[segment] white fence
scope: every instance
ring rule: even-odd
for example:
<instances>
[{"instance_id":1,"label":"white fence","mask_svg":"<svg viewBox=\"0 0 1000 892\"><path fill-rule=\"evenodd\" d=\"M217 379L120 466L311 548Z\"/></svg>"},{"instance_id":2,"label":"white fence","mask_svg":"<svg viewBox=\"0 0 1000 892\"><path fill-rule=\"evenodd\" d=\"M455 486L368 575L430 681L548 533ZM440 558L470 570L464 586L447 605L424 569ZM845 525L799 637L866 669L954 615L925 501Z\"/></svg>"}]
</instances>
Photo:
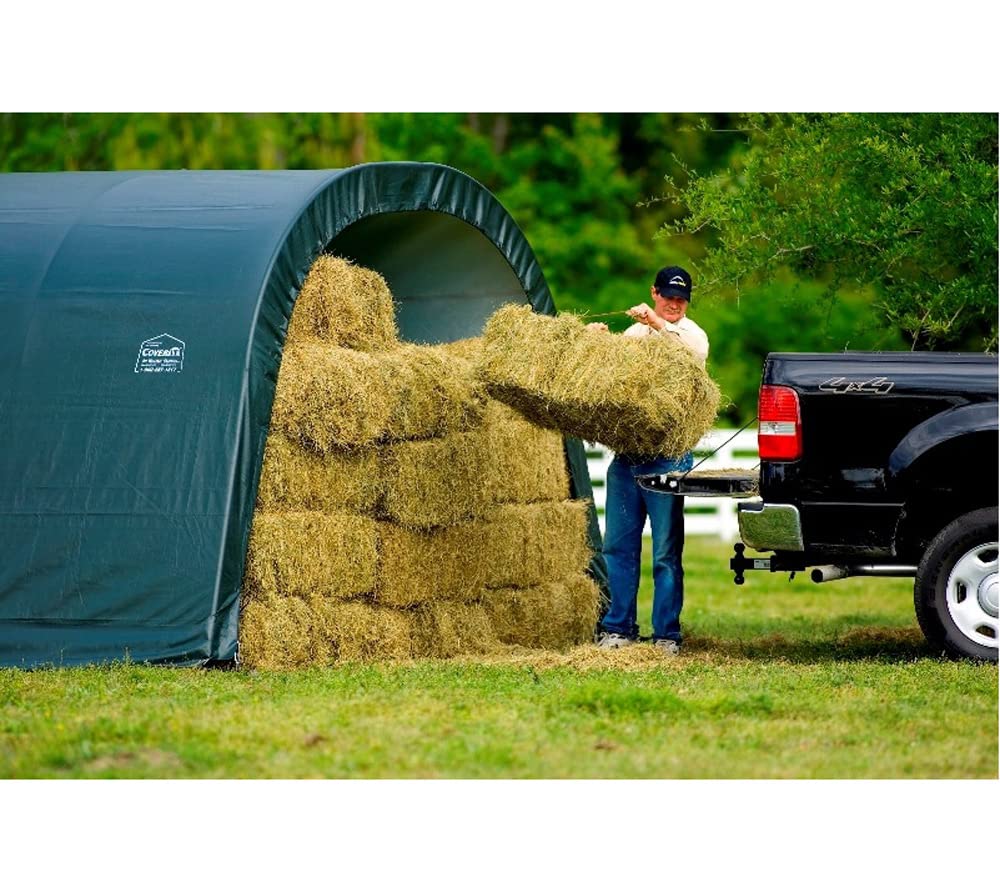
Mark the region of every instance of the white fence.
<instances>
[{"instance_id":1,"label":"white fence","mask_svg":"<svg viewBox=\"0 0 1000 892\"><path fill-rule=\"evenodd\" d=\"M742 468L751 470L759 463L756 429L750 428L739 433L727 444L726 440L733 436L735 430L717 429L709 432L693 450L694 460L696 464L724 443L718 451L700 465L700 469ZM685 534L712 535L725 539L738 539L736 500L729 498L703 498L687 496L685 500ZM613 454L603 446L595 443L584 443L600 527L603 535L606 493L605 486L607 473ZM645 534L650 533L648 519Z\"/></svg>"}]
</instances>

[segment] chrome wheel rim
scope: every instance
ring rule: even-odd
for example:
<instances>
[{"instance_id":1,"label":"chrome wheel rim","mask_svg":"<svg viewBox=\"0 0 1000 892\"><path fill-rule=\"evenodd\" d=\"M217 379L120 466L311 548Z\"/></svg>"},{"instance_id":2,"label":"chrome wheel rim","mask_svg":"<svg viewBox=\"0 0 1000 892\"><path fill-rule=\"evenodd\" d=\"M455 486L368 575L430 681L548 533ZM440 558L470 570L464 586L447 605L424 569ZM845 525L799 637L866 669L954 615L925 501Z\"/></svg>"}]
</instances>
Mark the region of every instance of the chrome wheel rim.
<instances>
[{"instance_id":1,"label":"chrome wheel rim","mask_svg":"<svg viewBox=\"0 0 1000 892\"><path fill-rule=\"evenodd\" d=\"M1000 581L998 574L998 542L979 544L960 557L949 574L946 591L946 602L949 613L958 630L971 641L986 647L997 648L1000 637L1000 624L998 620L997 600Z\"/></svg>"}]
</instances>

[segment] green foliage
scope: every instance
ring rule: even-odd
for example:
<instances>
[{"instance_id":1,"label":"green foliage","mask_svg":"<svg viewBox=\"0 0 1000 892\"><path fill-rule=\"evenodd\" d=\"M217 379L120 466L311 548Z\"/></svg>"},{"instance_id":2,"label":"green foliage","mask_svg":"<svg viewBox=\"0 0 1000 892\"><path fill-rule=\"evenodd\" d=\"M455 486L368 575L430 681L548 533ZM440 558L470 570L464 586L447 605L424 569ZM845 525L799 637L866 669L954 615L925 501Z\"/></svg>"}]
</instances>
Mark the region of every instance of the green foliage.
<instances>
[{"instance_id":1,"label":"green foliage","mask_svg":"<svg viewBox=\"0 0 1000 892\"><path fill-rule=\"evenodd\" d=\"M898 330L883 319L875 309L870 294L854 290L844 290L837 296L820 284L800 281L786 274L768 284L755 286L741 293L739 301L716 297L694 303L689 313L710 336L709 373L719 385L724 398L719 417L734 426L740 426L755 416L762 367L767 353L781 351L814 352L838 352L846 350L899 350L908 349Z\"/></svg>"},{"instance_id":2,"label":"green foliage","mask_svg":"<svg viewBox=\"0 0 1000 892\"><path fill-rule=\"evenodd\" d=\"M193 113L9 114L0 114L0 171L171 169L266 169L339 167L365 160L366 116L354 114L197 114Z\"/></svg>"},{"instance_id":3,"label":"green foliage","mask_svg":"<svg viewBox=\"0 0 1000 892\"><path fill-rule=\"evenodd\" d=\"M875 287L882 316L909 336L913 346L980 349L996 345L997 285L997 117L989 114L800 114L745 117L746 143L726 171L691 177L675 194L688 208L687 216L665 227L665 232L687 235L710 232L714 235L700 270L701 288L717 290L770 280L787 267L808 280L825 282L833 292L869 285Z\"/></svg>"}]
</instances>

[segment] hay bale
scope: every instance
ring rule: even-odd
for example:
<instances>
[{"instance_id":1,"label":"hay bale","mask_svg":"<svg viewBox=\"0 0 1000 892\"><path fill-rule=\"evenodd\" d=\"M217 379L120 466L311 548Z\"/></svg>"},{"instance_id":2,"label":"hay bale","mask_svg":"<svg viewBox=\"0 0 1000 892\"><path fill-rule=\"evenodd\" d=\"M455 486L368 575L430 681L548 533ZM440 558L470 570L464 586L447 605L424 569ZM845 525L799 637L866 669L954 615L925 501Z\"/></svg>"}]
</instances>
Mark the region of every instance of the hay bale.
<instances>
[{"instance_id":1,"label":"hay bale","mask_svg":"<svg viewBox=\"0 0 1000 892\"><path fill-rule=\"evenodd\" d=\"M370 518L355 514L310 512L272 512L256 511L247 556L244 583L245 599L271 602L292 596L307 598L345 598L372 591L375 586L377 555L376 522Z\"/></svg>"},{"instance_id":2,"label":"hay bale","mask_svg":"<svg viewBox=\"0 0 1000 892\"><path fill-rule=\"evenodd\" d=\"M266 511L299 510L370 513L379 505L382 489L382 478L379 472L379 457L376 450L333 450L321 454L307 448L278 431L272 431L267 439L257 499L258 509Z\"/></svg>"},{"instance_id":3,"label":"hay bale","mask_svg":"<svg viewBox=\"0 0 1000 892\"><path fill-rule=\"evenodd\" d=\"M589 564L592 553L587 535L589 502L565 500L560 502L501 506L492 513L483 533L483 551L486 563L484 584L491 589L510 587L525 588L584 572Z\"/></svg>"},{"instance_id":4,"label":"hay bale","mask_svg":"<svg viewBox=\"0 0 1000 892\"><path fill-rule=\"evenodd\" d=\"M482 653L495 651L500 645L485 607L478 603L435 602L424 605L413 612L414 657L446 658L465 653Z\"/></svg>"},{"instance_id":5,"label":"hay bale","mask_svg":"<svg viewBox=\"0 0 1000 892\"><path fill-rule=\"evenodd\" d=\"M329 655L329 662L409 659L413 652L413 616L405 611L379 607L360 600L348 601L319 600L314 602L315 618L313 633L320 645Z\"/></svg>"},{"instance_id":6,"label":"hay bale","mask_svg":"<svg viewBox=\"0 0 1000 892\"><path fill-rule=\"evenodd\" d=\"M388 390L395 398L386 433L386 439L403 440L436 437L473 428L482 422L487 397L474 374L472 363L452 354L445 347L405 344L388 354L384 354L384 369L388 378Z\"/></svg>"},{"instance_id":7,"label":"hay bale","mask_svg":"<svg viewBox=\"0 0 1000 892\"><path fill-rule=\"evenodd\" d=\"M500 503L528 503L566 499L570 494L570 482L562 436L557 432L540 427L498 401L491 401L487 411L489 448L491 455L489 485Z\"/></svg>"},{"instance_id":8,"label":"hay bale","mask_svg":"<svg viewBox=\"0 0 1000 892\"><path fill-rule=\"evenodd\" d=\"M381 473L385 487L383 507L386 516L398 523L416 529L427 529L459 523L486 514L495 500L495 494L489 487L491 455L489 437L481 430L451 434L440 438L395 444L381 450Z\"/></svg>"},{"instance_id":9,"label":"hay bale","mask_svg":"<svg viewBox=\"0 0 1000 892\"><path fill-rule=\"evenodd\" d=\"M482 349L482 337L470 337L437 345L440 349L448 355L469 361L474 361L478 356Z\"/></svg>"},{"instance_id":10,"label":"hay bale","mask_svg":"<svg viewBox=\"0 0 1000 892\"><path fill-rule=\"evenodd\" d=\"M600 593L596 584L585 574L576 574L562 580L549 582L529 588L508 588L490 592L484 603L498 638L503 643L530 647L558 649L591 641L599 613Z\"/></svg>"},{"instance_id":11,"label":"hay bale","mask_svg":"<svg viewBox=\"0 0 1000 892\"><path fill-rule=\"evenodd\" d=\"M403 611L378 608L362 601L342 601L314 598L308 602L296 597L286 597L266 603L254 601L245 606L241 614L240 641L241 662L249 668L274 670L308 666L322 666L344 661L396 660L410 658L413 648L413 617Z\"/></svg>"},{"instance_id":12,"label":"hay bale","mask_svg":"<svg viewBox=\"0 0 1000 892\"><path fill-rule=\"evenodd\" d=\"M382 476L385 481L384 511L393 521L417 529L426 529L486 516L496 504L540 502L565 499L569 494L569 481L562 440L557 433L541 429L501 403L491 400L486 407L482 426L476 430L448 435L440 438L395 444L382 450Z\"/></svg>"},{"instance_id":13,"label":"hay bale","mask_svg":"<svg viewBox=\"0 0 1000 892\"><path fill-rule=\"evenodd\" d=\"M320 452L370 445L385 436L394 410L394 394L384 361L386 354L374 355L318 344L299 344L286 347L279 372L271 418L271 428Z\"/></svg>"},{"instance_id":14,"label":"hay bale","mask_svg":"<svg viewBox=\"0 0 1000 892\"><path fill-rule=\"evenodd\" d=\"M606 332L589 330L573 315L550 317L534 313L528 305L506 305L493 313L483 331L483 350L476 367L491 396L515 408L538 425L583 439L600 442L618 452L647 456L679 456L693 447L713 423L719 402L719 390L693 355L672 337L627 338Z\"/></svg>"},{"instance_id":15,"label":"hay bale","mask_svg":"<svg viewBox=\"0 0 1000 892\"><path fill-rule=\"evenodd\" d=\"M398 334L395 321L393 297L385 281L378 273L332 255L320 255L312 265L294 306L289 325L286 345L321 340L336 346L370 352L389 350L398 345Z\"/></svg>"},{"instance_id":16,"label":"hay bale","mask_svg":"<svg viewBox=\"0 0 1000 892\"><path fill-rule=\"evenodd\" d=\"M440 600L474 600L480 597L487 580L486 564L481 537L484 524L469 523L427 531L414 530L390 523L380 523L378 530L379 554L375 600L381 604L404 607Z\"/></svg>"},{"instance_id":17,"label":"hay bale","mask_svg":"<svg viewBox=\"0 0 1000 892\"><path fill-rule=\"evenodd\" d=\"M486 399L467 362L451 357L438 347L405 345L386 353L372 354L315 343L293 345L285 350L279 374L271 418L272 428L292 439L320 452L369 446L380 441L434 437L476 426L481 422Z\"/></svg>"},{"instance_id":18,"label":"hay bale","mask_svg":"<svg viewBox=\"0 0 1000 892\"><path fill-rule=\"evenodd\" d=\"M239 650L241 663L249 668L275 670L317 664L317 654L315 648L313 626L313 612L305 602L297 598L284 598L267 603L254 601L244 605L241 611L239 634Z\"/></svg>"},{"instance_id":19,"label":"hay bale","mask_svg":"<svg viewBox=\"0 0 1000 892\"><path fill-rule=\"evenodd\" d=\"M391 523L380 523L378 530L380 559L374 598L380 603L403 607L444 600L474 601L483 597L486 589L509 587L524 588L584 571L592 555L587 538L588 502L567 500L563 502L500 506L492 510L486 519L428 531L414 530Z\"/></svg>"}]
</instances>

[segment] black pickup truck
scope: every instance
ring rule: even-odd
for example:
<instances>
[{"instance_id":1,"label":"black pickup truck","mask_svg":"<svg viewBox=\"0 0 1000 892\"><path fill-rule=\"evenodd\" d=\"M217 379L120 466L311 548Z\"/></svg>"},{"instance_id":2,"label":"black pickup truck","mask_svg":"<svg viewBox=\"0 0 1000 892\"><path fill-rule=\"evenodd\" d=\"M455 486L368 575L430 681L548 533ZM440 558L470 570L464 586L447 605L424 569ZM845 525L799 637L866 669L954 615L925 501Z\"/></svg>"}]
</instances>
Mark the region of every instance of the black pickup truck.
<instances>
[{"instance_id":1,"label":"black pickup truck","mask_svg":"<svg viewBox=\"0 0 1000 892\"><path fill-rule=\"evenodd\" d=\"M677 473L641 478L647 488L673 494L737 496L741 540L730 564L739 585L750 568L786 572L810 569L816 583L854 576L915 576L914 599L917 622L932 645L952 656L997 661L998 640L998 357L984 354L847 352L839 354L773 353L766 358L760 390L758 416L759 473L740 472L727 476ZM745 547L773 555L755 558L744 555Z\"/></svg>"}]
</instances>

